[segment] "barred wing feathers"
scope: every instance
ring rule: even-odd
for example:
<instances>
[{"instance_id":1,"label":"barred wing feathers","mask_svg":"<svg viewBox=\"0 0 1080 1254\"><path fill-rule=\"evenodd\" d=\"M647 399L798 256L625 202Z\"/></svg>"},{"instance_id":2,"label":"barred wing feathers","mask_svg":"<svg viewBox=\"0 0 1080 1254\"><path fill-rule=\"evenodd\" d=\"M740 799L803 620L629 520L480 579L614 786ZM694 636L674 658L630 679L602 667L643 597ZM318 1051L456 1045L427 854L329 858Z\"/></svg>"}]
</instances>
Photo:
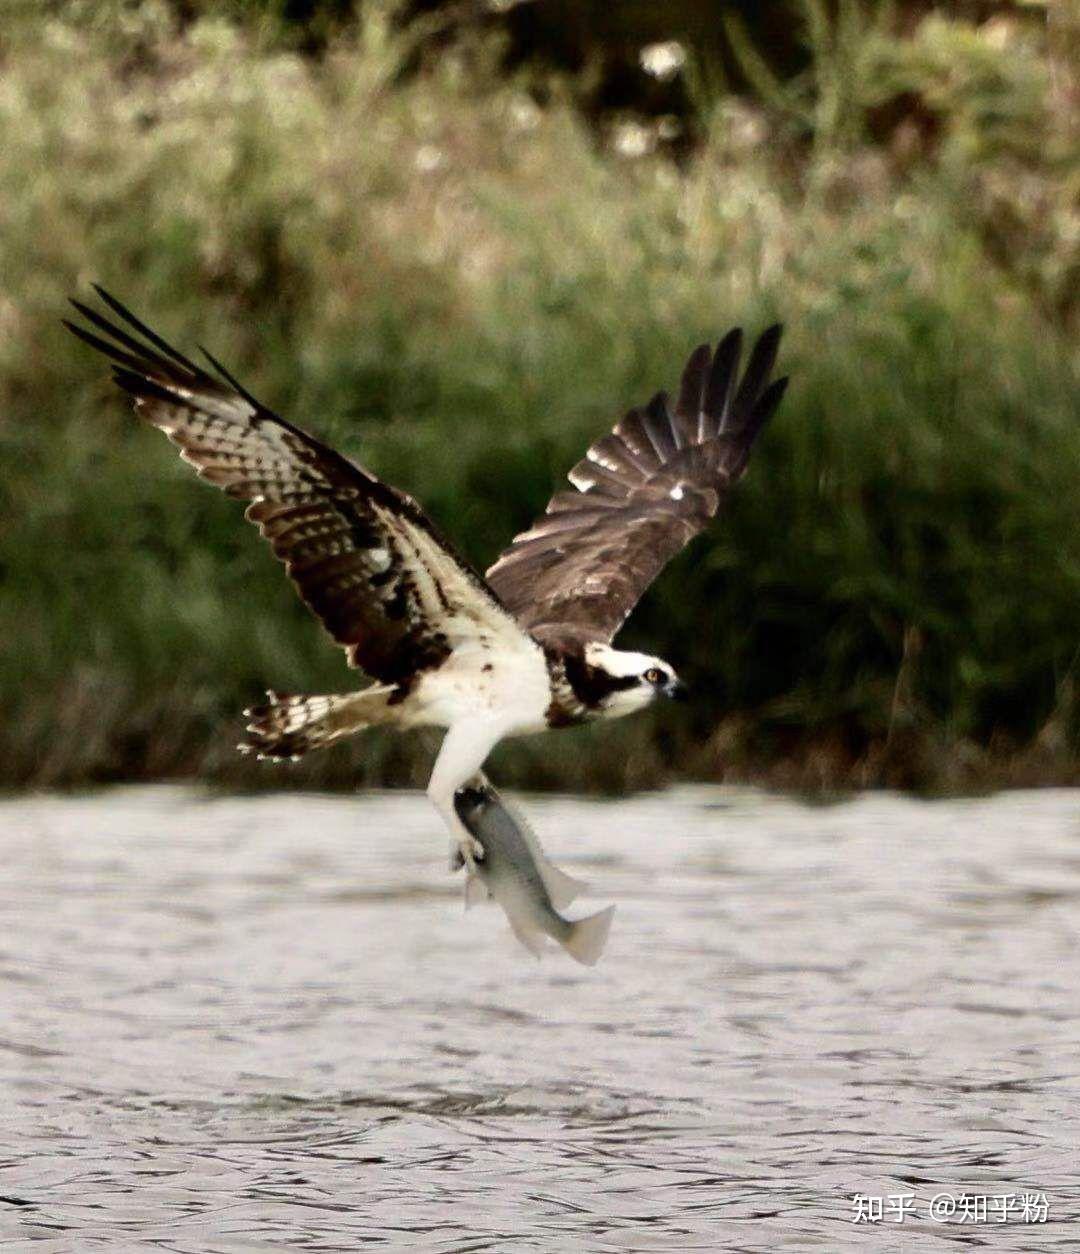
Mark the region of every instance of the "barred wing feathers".
<instances>
[{"instance_id":1,"label":"barred wing feathers","mask_svg":"<svg viewBox=\"0 0 1080 1254\"><path fill-rule=\"evenodd\" d=\"M788 379L769 382L782 330L776 325L761 334L739 381L742 333L733 329L712 352L703 344L688 359L674 406L665 393L658 393L646 407L630 411L611 433L596 441L568 475L574 490L557 492L533 527L517 536L487 573L487 582L524 628L543 642L612 639L641 596L670 559L715 516L728 490L744 473L753 442L781 401Z\"/></svg>"},{"instance_id":2,"label":"barred wing feathers","mask_svg":"<svg viewBox=\"0 0 1080 1254\"><path fill-rule=\"evenodd\" d=\"M100 287L97 291L119 321L115 323L79 302L72 303L96 331L68 322L69 330L113 361L115 381L135 398L136 412L166 433L199 475L233 497L250 501L245 515L259 526L303 598L333 638L346 649L349 661L384 683L404 683L417 671L440 664L459 643L484 637L523 640L522 633L481 580L441 539L416 502L261 405L206 353L221 378L215 378L173 349Z\"/></svg>"}]
</instances>

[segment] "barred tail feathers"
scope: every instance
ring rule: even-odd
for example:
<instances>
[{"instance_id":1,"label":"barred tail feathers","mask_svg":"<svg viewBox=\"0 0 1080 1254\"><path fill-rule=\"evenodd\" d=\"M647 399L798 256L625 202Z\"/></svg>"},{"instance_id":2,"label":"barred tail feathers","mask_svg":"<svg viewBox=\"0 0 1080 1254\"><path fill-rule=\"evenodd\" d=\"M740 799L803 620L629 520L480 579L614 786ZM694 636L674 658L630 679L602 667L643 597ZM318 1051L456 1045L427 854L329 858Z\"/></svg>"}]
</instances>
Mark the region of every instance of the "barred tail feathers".
<instances>
[{"instance_id":1,"label":"barred tail feathers","mask_svg":"<svg viewBox=\"0 0 1080 1254\"><path fill-rule=\"evenodd\" d=\"M261 758L296 759L310 750L323 747L343 737L385 721L389 710L389 699L394 690L393 685L375 685L357 693L307 696L267 692L268 703L246 710L246 740L237 746L241 752L254 754Z\"/></svg>"}]
</instances>

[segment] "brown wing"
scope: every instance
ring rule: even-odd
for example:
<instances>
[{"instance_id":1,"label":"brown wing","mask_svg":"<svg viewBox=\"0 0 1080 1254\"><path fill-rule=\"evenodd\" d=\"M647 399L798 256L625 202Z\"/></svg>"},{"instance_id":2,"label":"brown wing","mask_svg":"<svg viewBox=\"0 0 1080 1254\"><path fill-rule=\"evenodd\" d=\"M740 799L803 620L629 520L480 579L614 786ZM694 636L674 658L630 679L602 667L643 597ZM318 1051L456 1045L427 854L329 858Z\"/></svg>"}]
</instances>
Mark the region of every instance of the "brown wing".
<instances>
[{"instance_id":1,"label":"brown wing","mask_svg":"<svg viewBox=\"0 0 1080 1254\"><path fill-rule=\"evenodd\" d=\"M568 477L576 491L556 492L542 517L529 530L518 535L487 573L488 583L521 625L542 641L575 638L611 640L650 583L670 559L714 517L727 491L743 475L754 439L780 403L788 379L769 383L782 330L774 325L759 337L740 382L741 330L730 331L713 353L703 344L688 359L674 407L661 392L643 409L631 410L610 434L595 442Z\"/></svg>"},{"instance_id":2,"label":"brown wing","mask_svg":"<svg viewBox=\"0 0 1080 1254\"><path fill-rule=\"evenodd\" d=\"M305 600L335 640L345 647L350 662L385 683L401 683L420 669L440 664L459 642L482 638L524 641L523 634L482 581L443 541L414 501L262 406L206 354L220 381L178 353L107 293L96 290L127 330L77 301L74 306L106 339L70 322L66 324L78 337L113 360L116 383L134 396L137 412L168 435L202 477L232 496L251 501L245 515L259 526Z\"/></svg>"}]
</instances>

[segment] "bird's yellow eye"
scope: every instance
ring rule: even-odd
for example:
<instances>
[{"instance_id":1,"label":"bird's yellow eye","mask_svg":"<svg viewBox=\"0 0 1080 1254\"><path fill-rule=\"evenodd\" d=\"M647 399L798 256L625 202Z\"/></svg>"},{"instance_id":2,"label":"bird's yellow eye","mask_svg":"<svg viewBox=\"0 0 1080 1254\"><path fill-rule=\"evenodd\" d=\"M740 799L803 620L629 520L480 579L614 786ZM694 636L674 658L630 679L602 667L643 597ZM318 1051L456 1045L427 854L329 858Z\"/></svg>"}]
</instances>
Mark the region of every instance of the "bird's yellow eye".
<instances>
[{"instance_id":1,"label":"bird's yellow eye","mask_svg":"<svg viewBox=\"0 0 1080 1254\"><path fill-rule=\"evenodd\" d=\"M654 667L646 671L644 675L645 680L651 684L659 684L663 679L663 674L660 669Z\"/></svg>"}]
</instances>

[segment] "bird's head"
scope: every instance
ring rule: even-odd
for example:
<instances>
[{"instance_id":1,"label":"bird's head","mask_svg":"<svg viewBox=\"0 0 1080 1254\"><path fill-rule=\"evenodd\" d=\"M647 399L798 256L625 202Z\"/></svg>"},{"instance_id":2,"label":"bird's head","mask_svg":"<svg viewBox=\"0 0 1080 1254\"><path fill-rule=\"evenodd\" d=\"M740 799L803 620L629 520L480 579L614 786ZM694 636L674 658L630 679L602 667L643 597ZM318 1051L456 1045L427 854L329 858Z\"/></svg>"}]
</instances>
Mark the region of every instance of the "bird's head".
<instances>
[{"instance_id":1,"label":"bird's head","mask_svg":"<svg viewBox=\"0 0 1080 1254\"><path fill-rule=\"evenodd\" d=\"M618 717L643 708L658 698L685 699L687 690L670 664L657 657L636 652L617 650L605 644L586 645L585 662L593 673L597 695L596 708L602 717Z\"/></svg>"}]
</instances>

